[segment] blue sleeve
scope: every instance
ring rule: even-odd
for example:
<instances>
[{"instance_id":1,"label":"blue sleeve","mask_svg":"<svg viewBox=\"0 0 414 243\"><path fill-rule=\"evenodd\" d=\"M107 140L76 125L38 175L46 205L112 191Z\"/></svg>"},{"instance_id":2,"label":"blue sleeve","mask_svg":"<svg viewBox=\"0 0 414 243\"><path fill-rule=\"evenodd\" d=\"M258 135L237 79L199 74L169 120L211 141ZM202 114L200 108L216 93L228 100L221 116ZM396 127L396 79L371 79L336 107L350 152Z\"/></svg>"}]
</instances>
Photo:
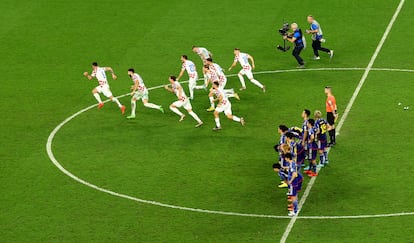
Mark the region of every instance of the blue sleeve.
<instances>
[{"instance_id":1,"label":"blue sleeve","mask_svg":"<svg viewBox=\"0 0 414 243\"><path fill-rule=\"evenodd\" d=\"M301 37L300 33L299 32L295 32L293 36L293 37L297 39Z\"/></svg>"},{"instance_id":2,"label":"blue sleeve","mask_svg":"<svg viewBox=\"0 0 414 243\"><path fill-rule=\"evenodd\" d=\"M319 29L319 26L315 24L312 24L311 27L312 30L316 30Z\"/></svg>"}]
</instances>

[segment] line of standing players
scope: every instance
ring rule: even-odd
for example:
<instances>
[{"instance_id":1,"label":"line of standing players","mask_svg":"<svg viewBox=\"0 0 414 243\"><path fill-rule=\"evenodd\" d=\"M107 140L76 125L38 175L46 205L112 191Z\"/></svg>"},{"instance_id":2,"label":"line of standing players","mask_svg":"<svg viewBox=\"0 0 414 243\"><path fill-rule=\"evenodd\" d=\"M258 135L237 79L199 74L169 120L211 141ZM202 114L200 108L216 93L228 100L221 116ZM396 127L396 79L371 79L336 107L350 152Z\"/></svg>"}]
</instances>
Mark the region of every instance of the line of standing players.
<instances>
[{"instance_id":1,"label":"line of standing players","mask_svg":"<svg viewBox=\"0 0 414 243\"><path fill-rule=\"evenodd\" d=\"M280 135L279 143L274 146L279 155L279 162L272 165L274 170L280 177L281 181L278 188L288 188L287 196L288 202L288 216L295 216L298 212L298 193L301 189L302 185L303 177L301 173L302 166L304 173L310 177L314 177L318 175L317 168L321 168L325 166L329 163L327 150L327 133L328 123L325 119L321 117L321 111L314 111L314 118L310 118L311 112L306 108L302 113L303 122L302 127L293 127L289 128L285 125L281 125L277 128ZM304 168L306 158L310 163ZM319 163L317 163L317 157L319 153Z\"/></svg>"}]
</instances>

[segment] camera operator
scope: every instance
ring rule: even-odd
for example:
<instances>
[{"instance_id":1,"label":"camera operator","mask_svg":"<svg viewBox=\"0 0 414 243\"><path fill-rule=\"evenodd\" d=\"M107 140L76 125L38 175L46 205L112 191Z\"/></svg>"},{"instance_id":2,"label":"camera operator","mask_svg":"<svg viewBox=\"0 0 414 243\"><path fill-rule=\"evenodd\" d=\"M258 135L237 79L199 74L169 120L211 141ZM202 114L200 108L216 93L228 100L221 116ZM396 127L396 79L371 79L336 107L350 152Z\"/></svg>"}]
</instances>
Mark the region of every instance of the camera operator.
<instances>
[{"instance_id":1,"label":"camera operator","mask_svg":"<svg viewBox=\"0 0 414 243\"><path fill-rule=\"evenodd\" d=\"M291 26L292 31L293 29L293 33L289 33L288 35L283 36L284 39L294 43L295 46L293 51L292 54L296 59L299 65L298 68L304 68L304 62L302 58L300 56L301 51L304 49L304 45L302 32L296 23L292 23Z\"/></svg>"}]
</instances>

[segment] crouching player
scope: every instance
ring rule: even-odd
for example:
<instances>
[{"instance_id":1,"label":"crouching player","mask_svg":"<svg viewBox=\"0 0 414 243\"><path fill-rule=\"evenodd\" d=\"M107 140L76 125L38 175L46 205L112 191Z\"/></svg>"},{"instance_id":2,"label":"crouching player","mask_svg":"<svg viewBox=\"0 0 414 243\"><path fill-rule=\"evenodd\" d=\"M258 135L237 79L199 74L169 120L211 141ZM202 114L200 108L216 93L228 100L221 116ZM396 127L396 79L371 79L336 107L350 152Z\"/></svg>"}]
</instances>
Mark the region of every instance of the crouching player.
<instances>
[{"instance_id":1,"label":"crouching player","mask_svg":"<svg viewBox=\"0 0 414 243\"><path fill-rule=\"evenodd\" d=\"M299 173L306 157L304 148L301 143L299 140L299 142L295 140L296 136L293 132L287 132L285 135L287 144L289 144L290 148L290 152L292 153L294 160L295 158L297 169L297 170Z\"/></svg>"},{"instance_id":2,"label":"crouching player","mask_svg":"<svg viewBox=\"0 0 414 243\"><path fill-rule=\"evenodd\" d=\"M288 179L289 191L288 200L291 204L288 205L288 212L289 210L288 216L293 216L297 215L298 209L298 192L301 190L303 178L301 174L297 170L297 166L292 157L293 157L291 153L286 153L285 155L285 159L286 161L289 165L288 175Z\"/></svg>"},{"instance_id":3,"label":"crouching player","mask_svg":"<svg viewBox=\"0 0 414 243\"><path fill-rule=\"evenodd\" d=\"M279 183L278 188L283 188L287 187L288 171L283 168L282 167L280 162L273 164L273 171L277 173L281 180L280 185ZM287 186L284 186L285 185Z\"/></svg>"}]
</instances>

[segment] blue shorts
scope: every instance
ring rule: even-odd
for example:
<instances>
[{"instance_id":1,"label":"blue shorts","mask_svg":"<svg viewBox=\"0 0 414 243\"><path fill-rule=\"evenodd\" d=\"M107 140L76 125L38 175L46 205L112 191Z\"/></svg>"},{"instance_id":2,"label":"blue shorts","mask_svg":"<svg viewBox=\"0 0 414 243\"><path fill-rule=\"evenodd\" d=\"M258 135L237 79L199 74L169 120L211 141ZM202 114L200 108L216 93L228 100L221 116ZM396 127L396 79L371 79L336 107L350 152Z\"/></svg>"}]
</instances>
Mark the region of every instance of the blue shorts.
<instances>
[{"instance_id":1,"label":"blue shorts","mask_svg":"<svg viewBox=\"0 0 414 243\"><path fill-rule=\"evenodd\" d=\"M318 149L321 150L325 150L326 146L327 146L327 142L326 139L322 139L318 141Z\"/></svg>"},{"instance_id":2,"label":"blue shorts","mask_svg":"<svg viewBox=\"0 0 414 243\"><path fill-rule=\"evenodd\" d=\"M319 150L312 148L310 151L310 157L309 158L311 161L316 160L317 156L317 151Z\"/></svg>"}]
</instances>

